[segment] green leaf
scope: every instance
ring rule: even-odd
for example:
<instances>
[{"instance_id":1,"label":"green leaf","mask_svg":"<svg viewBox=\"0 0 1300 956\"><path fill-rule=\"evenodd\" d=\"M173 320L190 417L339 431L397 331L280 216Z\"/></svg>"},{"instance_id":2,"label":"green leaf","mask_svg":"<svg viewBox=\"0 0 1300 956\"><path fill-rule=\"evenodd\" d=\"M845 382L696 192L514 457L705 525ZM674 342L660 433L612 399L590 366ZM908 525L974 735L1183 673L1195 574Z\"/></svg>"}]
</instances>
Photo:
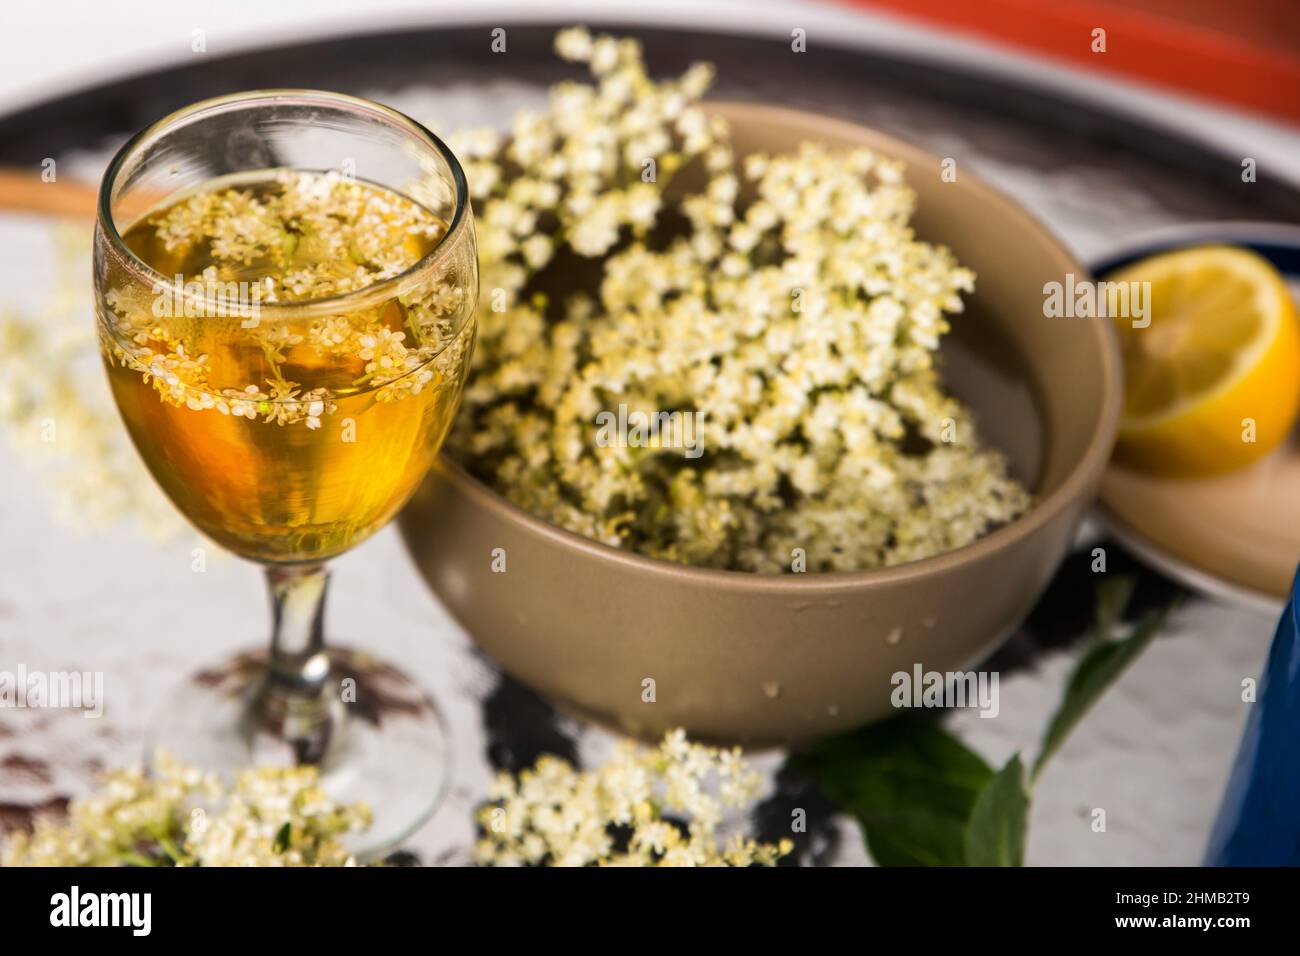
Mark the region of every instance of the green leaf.
<instances>
[{"instance_id":1,"label":"green leaf","mask_svg":"<svg viewBox=\"0 0 1300 956\"><path fill-rule=\"evenodd\" d=\"M828 740L791 760L793 764L813 776L828 797L856 816L863 828L869 851L878 865L964 865L966 824L977 799L995 774L985 761L931 719L902 716Z\"/></svg>"},{"instance_id":2,"label":"green leaf","mask_svg":"<svg viewBox=\"0 0 1300 956\"><path fill-rule=\"evenodd\" d=\"M286 821L277 832L274 840L273 847L275 853L282 853L288 848L291 836L291 823Z\"/></svg>"},{"instance_id":3,"label":"green leaf","mask_svg":"<svg viewBox=\"0 0 1300 956\"><path fill-rule=\"evenodd\" d=\"M1127 638L1115 641L1114 633L1134 589L1134 579L1125 577L1106 581L1098 590L1096 618L1097 635L1076 665L1067 684L1063 698L1043 737L1039 754L1033 766L1031 781L1036 780L1048 760L1060 747L1071 731L1108 688L1141 653L1161 628L1172 604L1144 618Z\"/></svg>"},{"instance_id":4,"label":"green leaf","mask_svg":"<svg viewBox=\"0 0 1300 956\"><path fill-rule=\"evenodd\" d=\"M1122 619L1123 612L1130 602L1137 582L1131 575L1104 579L1097 589L1094 615L1097 640L1109 641L1114 639L1116 627Z\"/></svg>"},{"instance_id":5,"label":"green leaf","mask_svg":"<svg viewBox=\"0 0 1300 956\"><path fill-rule=\"evenodd\" d=\"M1114 636L1134 590L1134 581L1128 577L1106 580L1097 591L1096 638L1074 668L1062 701L1043 738L1042 748L1028 780L1019 753L996 774L984 760L931 719L908 714L828 740L790 760L792 765L813 776L826 796L859 819L870 854L879 865L958 865L1013 866L1023 864L1032 784L1046 762L1095 702L1141 652L1159 630L1170 608L1148 616L1122 641Z\"/></svg>"},{"instance_id":6,"label":"green leaf","mask_svg":"<svg viewBox=\"0 0 1300 956\"><path fill-rule=\"evenodd\" d=\"M976 800L965 833L965 859L968 866L1022 866L1027 831L1030 800L1026 785L1024 767L1017 752L986 785Z\"/></svg>"}]
</instances>

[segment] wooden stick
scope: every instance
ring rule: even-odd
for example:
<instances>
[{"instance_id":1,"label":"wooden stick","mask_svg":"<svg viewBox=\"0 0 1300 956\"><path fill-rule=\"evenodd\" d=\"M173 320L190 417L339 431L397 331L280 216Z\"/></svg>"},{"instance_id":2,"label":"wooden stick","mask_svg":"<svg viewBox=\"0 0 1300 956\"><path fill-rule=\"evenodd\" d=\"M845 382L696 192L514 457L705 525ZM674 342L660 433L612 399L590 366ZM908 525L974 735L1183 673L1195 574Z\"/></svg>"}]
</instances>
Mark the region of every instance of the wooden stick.
<instances>
[{"instance_id":1,"label":"wooden stick","mask_svg":"<svg viewBox=\"0 0 1300 956\"><path fill-rule=\"evenodd\" d=\"M84 182L69 180L43 181L39 174L21 169L0 168L0 212L7 211L31 212L59 217L88 219L96 217L98 189Z\"/></svg>"}]
</instances>

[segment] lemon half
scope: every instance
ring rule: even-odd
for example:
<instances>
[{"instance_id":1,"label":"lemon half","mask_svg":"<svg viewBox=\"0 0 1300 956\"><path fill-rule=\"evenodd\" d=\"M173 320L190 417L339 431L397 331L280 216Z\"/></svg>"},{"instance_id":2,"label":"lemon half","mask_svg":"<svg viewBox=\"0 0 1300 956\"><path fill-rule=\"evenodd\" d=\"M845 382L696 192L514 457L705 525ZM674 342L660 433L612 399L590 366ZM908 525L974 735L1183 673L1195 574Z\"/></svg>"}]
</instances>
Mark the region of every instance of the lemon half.
<instances>
[{"instance_id":1,"label":"lemon half","mask_svg":"<svg viewBox=\"0 0 1300 956\"><path fill-rule=\"evenodd\" d=\"M1109 283L1150 282L1145 318L1115 317L1121 343L1127 388L1116 453L1120 460L1150 472L1173 477L1195 477L1236 470L1265 455L1287 437L1300 411L1300 321L1285 281L1266 259L1249 250L1226 246L1200 246L1149 257L1105 276Z\"/></svg>"}]
</instances>

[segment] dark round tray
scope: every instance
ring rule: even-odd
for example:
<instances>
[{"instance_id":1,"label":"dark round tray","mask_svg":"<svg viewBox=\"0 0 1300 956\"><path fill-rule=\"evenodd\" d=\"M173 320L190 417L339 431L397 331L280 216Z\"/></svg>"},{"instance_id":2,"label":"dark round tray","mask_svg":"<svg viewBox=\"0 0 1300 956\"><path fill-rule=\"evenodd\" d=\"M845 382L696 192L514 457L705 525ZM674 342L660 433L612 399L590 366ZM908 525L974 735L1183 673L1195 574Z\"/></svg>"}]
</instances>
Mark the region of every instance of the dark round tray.
<instances>
[{"instance_id":1,"label":"dark round tray","mask_svg":"<svg viewBox=\"0 0 1300 956\"><path fill-rule=\"evenodd\" d=\"M1100 247L1161 220L1300 220L1300 191L1263 175L1255 184L1241 182L1241 157L1218 153L1203 143L1126 115L989 75L870 50L820 44L806 55L792 54L788 37L741 36L710 32L594 24L593 29L641 38L652 73L677 73L695 61L711 61L719 70L711 96L795 106L858 121L913 141L990 176L1076 244L1082 239ZM552 37L563 24L509 26L508 54L490 53L490 24L480 26L407 30L287 44L229 56L203 55L177 67L139 72L0 116L0 165L38 167L43 159L85 149L104 151L149 123L194 100L245 89L292 86L326 88L375 97L416 87L463 89L509 80L539 88L577 72L553 56ZM1031 665L1046 651L1079 642L1090 632L1096 578L1089 549L1102 544L1109 555L1109 573L1137 576L1132 616L1165 604L1178 586L1142 566L1113 541L1098 540L1070 556L1020 630L984 666L1006 673ZM521 769L545 751L576 759L576 742L548 706L525 688L503 677L481 701L487 760L496 768ZM806 807L821 800L798 775L785 769L776 776L777 791L755 814L760 837L771 839L785 835L791 806ZM834 860L839 839L833 828L799 839L795 858L807 863Z\"/></svg>"},{"instance_id":2,"label":"dark round tray","mask_svg":"<svg viewBox=\"0 0 1300 956\"><path fill-rule=\"evenodd\" d=\"M712 95L790 105L857 120L920 142L943 155L968 156L977 164L1010 163L1062 178L1074 172L1073 187L1086 189L1098 170L1106 174L1091 199L1101 217L1112 192L1106 184L1123 183L1129 200L1137 194L1175 218L1300 220L1300 191L1264 176L1252 184L1241 182L1241 157L1220 155L1196 141L1107 110L997 78L943 65L823 44L805 54L792 54L788 38L595 24L593 28L641 38L652 71L678 72L699 59L716 63L719 76ZM34 165L69 148L104 144L195 100L244 89L284 86L316 87L358 93L422 85L436 88L513 79L543 85L572 72L550 50L557 25L509 26L507 54L490 53L490 26L422 29L292 43L230 56L197 56L185 65L143 72L31 106L0 118L0 164Z\"/></svg>"}]
</instances>

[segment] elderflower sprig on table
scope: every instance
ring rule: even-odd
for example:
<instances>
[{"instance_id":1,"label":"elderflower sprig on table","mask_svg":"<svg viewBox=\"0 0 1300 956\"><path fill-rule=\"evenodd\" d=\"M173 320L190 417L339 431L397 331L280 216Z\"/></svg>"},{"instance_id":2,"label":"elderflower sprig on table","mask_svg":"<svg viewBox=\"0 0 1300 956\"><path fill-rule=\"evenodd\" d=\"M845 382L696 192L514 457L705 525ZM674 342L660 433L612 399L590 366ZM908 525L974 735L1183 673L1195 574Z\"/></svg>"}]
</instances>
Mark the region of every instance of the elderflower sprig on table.
<instances>
[{"instance_id":1,"label":"elderflower sprig on table","mask_svg":"<svg viewBox=\"0 0 1300 956\"><path fill-rule=\"evenodd\" d=\"M178 536L186 525L150 477L124 430L101 371L85 265L92 251L86 230L64 225L56 230L55 284L50 305L31 318L0 311L0 425L19 458L41 476L43 485L53 493L55 518L77 529L101 529L128 517L150 540Z\"/></svg>"},{"instance_id":2,"label":"elderflower sprig on table","mask_svg":"<svg viewBox=\"0 0 1300 956\"><path fill-rule=\"evenodd\" d=\"M491 801L477 812L482 834L475 851L480 862L494 865L607 866L771 866L793 849L792 841L784 840L778 845L764 844L735 833L723 839L719 834L724 808L742 808L758 794L760 775L743 760L739 749L721 750L688 741L682 729L669 732L657 748L647 749L627 741L619 743L612 758L592 771L579 771L560 758L548 755L517 777L501 772L492 784Z\"/></svg>"},{"instance_id":3,"label":"elderflower sprig on table","mask_svg":"<svg viewBox=\"0 0 1300 956\"><path fill-rule=\"evenodd\" d=\"M838 152L805 142L788 155L735 158L726 124L699 106L712 69L697 65L679 79L655 83L646 74L637 43L573 29L558 34L559 55L587 65L596 84L558 83L546 111L519 115L507 138L476 132L459 138L477 203L485 301L473 371L448 448L470 471L528 511L578 533L652 556L696 565L763 572L787 571L800 548L808 571L854 570L901 563L963 546L1024 511L1030 496L1008 476L1003 456L979 444L968 409L943 391L933 354L975 278L946 249L918 240L908 225L916 202L898 163L864 149ZM678 447L602 442L595 420L621 406L643 416L696 415L702 456L687 461ZM678 197L666 191L670 180L687 183ZM575 277L597 270L584 289Z\"/></svg>"},{"instance_id":4,"label":"elderflower sprig on table","mask_svg":"<svg viewBox=\"0 0 1300 956\"><path fill-rule=\"evenodd\" d=\"M258 768L239 773L232 788L216 776L182 764L161 752L150 775L136 767L109 772L97 793L70 802L67 821L38 818L33 831L13 834L0 853L0 866L342 866L356 863L339 841L344 835L363 830L370 824L370 812L364 805L336 806L324 795L314 767Z\"/></svg>"}]
</instances>

